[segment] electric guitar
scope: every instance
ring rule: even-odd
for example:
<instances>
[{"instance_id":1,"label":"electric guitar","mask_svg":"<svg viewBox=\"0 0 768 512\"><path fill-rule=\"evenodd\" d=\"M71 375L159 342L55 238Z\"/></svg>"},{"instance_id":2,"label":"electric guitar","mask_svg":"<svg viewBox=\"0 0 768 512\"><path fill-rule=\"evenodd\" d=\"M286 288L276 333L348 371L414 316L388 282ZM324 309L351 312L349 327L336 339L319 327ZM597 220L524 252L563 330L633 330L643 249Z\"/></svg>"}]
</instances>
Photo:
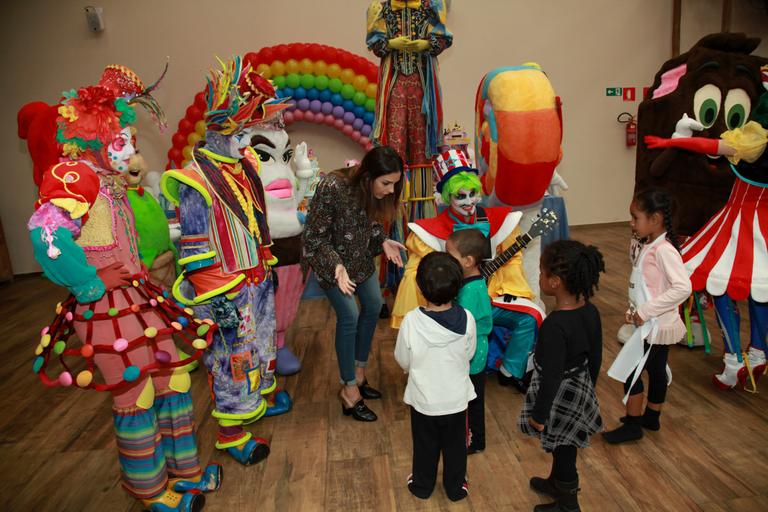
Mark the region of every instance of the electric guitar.
<instances>
[{"instance_id":1,"label":"electric guitar","mask_svg":"<svg viewBox=\"0 0 768 512\"><path fill-rule=\"evenodd\" d=\"M531 226L528 232L522 235L517 237L515 243L491 260L488 260L481 263L480 268L481 275L487 280L500 268L525 247L535 238L552 230L555 226L558 220L556 213L553 211L545 208Z\"/></svg>"}]
</instances>

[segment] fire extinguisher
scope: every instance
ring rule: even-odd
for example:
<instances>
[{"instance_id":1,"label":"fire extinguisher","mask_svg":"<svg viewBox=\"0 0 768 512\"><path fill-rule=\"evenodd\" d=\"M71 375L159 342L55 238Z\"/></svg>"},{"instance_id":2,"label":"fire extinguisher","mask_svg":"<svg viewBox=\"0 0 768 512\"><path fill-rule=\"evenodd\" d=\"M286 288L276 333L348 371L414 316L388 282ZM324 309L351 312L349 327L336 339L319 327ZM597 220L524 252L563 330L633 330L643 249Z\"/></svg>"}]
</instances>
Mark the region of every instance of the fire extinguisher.
<instances>
[{"instance_id":1,"label":"fire extinguisher","mask_svg":"<svg viewBox=\"0 0 768 512\"><path fill-rule=\"evenodd\" d=\"M620 123L625 124L625 142L627 147L636 146L637 142L637 124L635 116L627 112L623 112L617 116L617 121Z\"/></svg>"}]
</instances>

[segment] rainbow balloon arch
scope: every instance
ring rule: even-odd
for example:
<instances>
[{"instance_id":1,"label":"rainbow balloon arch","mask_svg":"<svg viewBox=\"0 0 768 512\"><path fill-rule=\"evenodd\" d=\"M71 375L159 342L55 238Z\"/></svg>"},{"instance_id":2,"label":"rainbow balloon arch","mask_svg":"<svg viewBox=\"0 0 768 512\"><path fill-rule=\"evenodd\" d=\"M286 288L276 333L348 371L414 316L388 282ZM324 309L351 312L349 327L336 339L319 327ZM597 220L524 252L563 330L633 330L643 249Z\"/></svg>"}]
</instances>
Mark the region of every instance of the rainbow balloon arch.
<instances>
[{"instance_id":1,"label":"rainbow balloon arch","mask_svg":"<svg viewBox=\"0 0 768 512\"><path fill-rule=\"evenodd\" d=\"M372 147L370 136L374 120L377 88L378 66L366 58L335 47L310 43L292 43L278 45L245 54L243 60L275 85L278 97L289 98L292 106L283 113L286 124L302 121L328 125L362 146L366 151ZM202 91L195 95L193 103L186 109L185 116L179 121L177 130L172 137L172 146L168 153L166 169L185 167L189 161L195 144L205 136L205 97Z\"/></svg>"}]
</instances>

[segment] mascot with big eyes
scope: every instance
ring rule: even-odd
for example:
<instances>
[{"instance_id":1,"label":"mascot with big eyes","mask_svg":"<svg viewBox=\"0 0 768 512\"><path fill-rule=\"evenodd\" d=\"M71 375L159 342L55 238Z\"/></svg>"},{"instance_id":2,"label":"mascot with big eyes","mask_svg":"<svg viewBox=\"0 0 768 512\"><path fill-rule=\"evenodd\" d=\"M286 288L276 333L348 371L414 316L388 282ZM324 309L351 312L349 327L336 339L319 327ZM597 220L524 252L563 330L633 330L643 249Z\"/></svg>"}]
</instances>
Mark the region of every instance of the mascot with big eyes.
<instances>
[{"instance_id":1,"label":"mascot with big eyes","mask_svg":"<svg viewBox=\"0 0 768 512\"><path fill-rule=\"evenodd\" d=\"M202 359L208 371L214 406L212 414L219 424L216 446L246 466L268 457L269 447L266 441L253 436L242 427L264 416L286 412L291 404L287 392L278 390L276 376L275 310L272 243L267 220L265 194L261 179L259 157L250 147L256 126L275 118L288 104L275 100L275 91L270 83L237 57L221 64L221 69L211 72L205 94L207 105L205 113L206 132L204 140L196 143L190 164L185 169L165 171L161 183L164 195L178 207L181 230L180 264L183 270L173 287L174 297L194 310L198 316L215 319L220 328Z\"/></svg>"},{"instance_id":2,"label":"mascot with big eyes","mask_svg":"<svg viewBox=\"0 0 768 512\"><path fill-rule=\"evenodd\" d=\"M152 512L199 511L206 501L202 493L219 488L222 469L214 464L203 470L199 463L190 390L191 379L183 367L202 355L216 331L216 325L176 306L165 291L151 283L138 249L134 217L127 198L124 176L135 153L131 129L135 119L134 104L146 105L162 126L162 112L150 94L155 85L146 88L134 72L124 66L108 65L99 84L65 92L58 105L50 106L38 101L24 106L18 115L20 137L26 139L34 165L34 179L40 190L35 211L28 223L35 256L47 278L71 291L70 297L56 306L56 317L42 332L32 368L46 386L69 386L111 392L113 399L113 418L123 488ZM180 358L172 336L183 339L194 356ZM48 376L48 365L57 357L64 369L55 379ZM82 345L69 349L66 342L75 333ZM71 373L75 367L83 368L75 375Z\"/></svg>"},{"instance_id":3,"label":"mascot with big eyes","mask_svg":"<svg viewBox=\"0 0 768 512\"><path fill-rule=\"evenodd\" d=\"M707 292L713 297L716 317L723 332L725 353L723 371L713 376L713 383L724 390L746 385L754 391L758 379L766 370L766 337L768 333L768 158L765 149L768 136L768 59L751 54L761 41L742 34L723 33L706 36L687 53L667 62L657 74L648 98L641 104L639 112L639 134L644 142L638 149L636 188L662 184L677 198L682 233L691 235L682 248L682 256L691 278L694 291ZM749 349L742 349L740 338L740 316L736 301L747 300L751 325Z\"/></svg>"}]
</instances>

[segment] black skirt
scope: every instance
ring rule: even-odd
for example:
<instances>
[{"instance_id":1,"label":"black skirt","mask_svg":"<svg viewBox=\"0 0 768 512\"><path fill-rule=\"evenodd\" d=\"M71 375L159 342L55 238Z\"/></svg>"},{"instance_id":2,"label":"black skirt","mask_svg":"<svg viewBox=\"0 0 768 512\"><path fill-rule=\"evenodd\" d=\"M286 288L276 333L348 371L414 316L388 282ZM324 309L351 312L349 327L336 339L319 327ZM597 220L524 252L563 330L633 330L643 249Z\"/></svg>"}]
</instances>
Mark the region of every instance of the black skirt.
<instances>
[{"instance_id":1,"label":"black skirt","mask_svg":"<svg viewBox=\"0 0 768 512\"><path fill-rule=\"evenodd\" d=\"M575 446L582 449L588 446L590 436L602 430L603 424L593 385L590 379L587 364L579 367L566 371L552 405L548 420L542 433L538 431L528 424L541 381L539 369L535 367L531 383L528 389L518 422L519 427L523 433L540 438L542 448L549 453L559 446Z\"/></svg>"}]
</instances>

